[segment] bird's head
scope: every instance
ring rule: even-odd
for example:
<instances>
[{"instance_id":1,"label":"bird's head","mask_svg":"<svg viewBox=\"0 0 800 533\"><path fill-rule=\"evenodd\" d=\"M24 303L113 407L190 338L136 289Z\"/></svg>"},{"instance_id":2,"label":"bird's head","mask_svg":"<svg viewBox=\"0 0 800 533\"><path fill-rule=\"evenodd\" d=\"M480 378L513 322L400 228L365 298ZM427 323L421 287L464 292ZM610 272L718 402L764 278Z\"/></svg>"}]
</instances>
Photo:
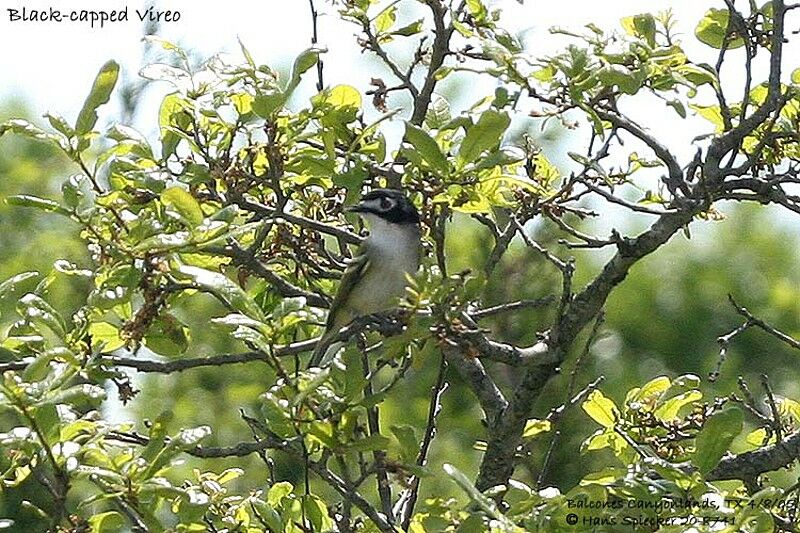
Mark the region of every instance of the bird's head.
<instances>
[{"instance_id":1,"label":"bird's head","mask_svg":"<svg viewBox=\"0 0 800 533\"><path fill-rule=\"evenodd\" d=\"M362 196L358 204L348 208L348 211L357 213L370 223L379 222L401 225L418 225L420 221L419 213L413 204L401 191L394 189L374 189Z\"/></svg>"}]
</instances>

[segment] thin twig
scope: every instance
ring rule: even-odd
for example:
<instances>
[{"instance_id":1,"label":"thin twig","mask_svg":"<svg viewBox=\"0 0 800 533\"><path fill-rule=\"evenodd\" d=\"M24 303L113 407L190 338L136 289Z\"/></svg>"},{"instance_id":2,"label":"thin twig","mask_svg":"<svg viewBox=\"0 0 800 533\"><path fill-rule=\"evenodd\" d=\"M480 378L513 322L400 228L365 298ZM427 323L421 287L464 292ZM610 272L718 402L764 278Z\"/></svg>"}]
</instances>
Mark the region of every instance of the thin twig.
<instances>
[{"instance_id":1,"label":"thin twig","mask_svg":"<svg viewBox=\"0 0 800 533\"><path fill-rule=\"evenodd\" d=\"M525 309L538 308L547 306L553 303L556 298L552 295L532 300L520 300L506 303L480 309L470 312L469 315L473 320L478 320L491 317L500 314Z\"/></svg>"},{"instance_id":2,"label":"thin twig","mask_svg":"<svg viewBox=\"0 0 800 533\"><path fill-rule=\"evenodd\" d=\"M425 466L430 447L436 433L436 419L441 409L441 398L449 385L445 380L447 363L443 353L440 360L440 366L436 381L432 387L425 433L417 456L416 465L421 468ZM417 500L420 484L420 478L414 474L409 483L409 488L405 490L399 499L396 508L399 511L395 513L403 530L408 530Z\"/></svg>"},{"instance_id":3,"label":"thin twig","mask_svg":"<svg viewBox=\"0 0 800 533\"><path fill-rule=\"evenodd\" d=\"M318 12L315 7L314 0L309 0L309 4L312 22L312 46L316 46L318 43ZM318 91L322 91L324 87L323 76L323 62L320 56L317 59L317 84L316 86Z\"/></svg>"},{"instance_id":4,"label":"thin twig","mask_svg":"<svg viewBox=\"0 0 800 533\"><path fill-rule=\"evenodd\" d=\"M729 296L729 300L739 314L747 319L754 326L759 328L780 340L784 343L795 349L800 350L800 341L770 325L770 324L756 317L745 308L738 305L731 295Z\"/></svg>"},{"instance_id":5,"label":"thin twig","mask_svg":"<svg viewBox=\"0 0 800 533\"><path fill-rule=\"evenodd\" d=\"M392 505L392 496L391 487L387 473L386 454L384 450L377 449L373 451L373 457L375 465L377 488L381 503L383 513L391 522L393 518ZM370 436L376 435L380 435L380 424L378 406L374 405L367 409L367 419ZM370 364L362 338L359 343L360 347L362 368L365 377L370 376ZM372 396L374 392L371 380L367 379L364 389L364 395L367 399Z\"/></svg>"},{"instance_id":6,"label":"thin twig","mask_svg":"<svg viewBox=\"0 0 800 533\"><path fill-rule=\"evenodd\" d=\"M728 333L717 338L717 342L720 346L718 359L714 369L709 375L709 381L714 382L719 378L722 366L727 358L727 354L730 343L741 334L754 325L750 320L747 320Z\"/></svg>"},{"instance_id":7,"label":"thin twig","mask_svg":"<svg viewBox=\"0 0 800 533\"><path fill-rule=\"evenodd\" d=\"M772 417L770 427L774 433L777 441L778 442L782 441L783 433L782 423L780 414L767 374L761 374L761 383L766 395L766 402L770 409Z\"/></svg>"}]
</instances>

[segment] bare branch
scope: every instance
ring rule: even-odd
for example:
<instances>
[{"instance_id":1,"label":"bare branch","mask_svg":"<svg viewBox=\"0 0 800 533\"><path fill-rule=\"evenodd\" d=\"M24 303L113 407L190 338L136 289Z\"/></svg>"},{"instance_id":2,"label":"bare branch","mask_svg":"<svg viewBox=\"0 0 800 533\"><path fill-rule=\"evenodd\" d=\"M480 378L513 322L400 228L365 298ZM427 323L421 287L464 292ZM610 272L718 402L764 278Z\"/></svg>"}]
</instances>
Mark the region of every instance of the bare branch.
<instances>
[{"instance_id":1,"label":"bare branch","mask_svg":"<svg viewBox=\"0 0 800 533\"><path fill-rule=\"evenodd\" d=\"M555 296L552 295L541 298L532 300L520 300L516 301L471 311L468 315L474 320L478 320L491 317L501 313L512 312L517 310L544 307L550 305L555 301Z\"/></svg>"},{"instance_id":2,"label":"bare branch","mask_svg":"<svg viewBox=\"0 0 800 533\"><path fill-rule=\"evenodd\" d=\"M800 350L800 341L781 331L764 321L754 316L745 308L738 305L732 297L729 297L731 303L739 314L754 326L759 328L791 347Z\"/></svg>"},{"instance_id":3,"label":"bare branch","mask_svg":"<svg viewBox=\"0 0 800 533\"><path fill-rule=\"evenodd\" d=\"M439 370L436 381L431 389L431 396L425 432L416 461L417 467L425 467L429 450L436 433L436 419L442 407L441 400L443 393L447 390L448 384L445 380L447 365L444 355L442 355ZM407 530L409 526L417 500L420 484L420 478L414 475L409 483L409 487L401 494L395 507L395 515L403 530Z\"/></svg>"},{"instance_id":4,"label":"bare branch","mask_svg":"<svg viewBox=\"0 0 800 533\"><path fill-rule=\"evenodd\" d=\"M381 449L374 449L373 454L375 467L377 486L377 491L380 498L383 513L391 522L394 516L392 510L392 497L391 486L388 477L386 462L386 452ZM378 405L373 405L367 408L367 417L369 432L370 436L376 435L380 435L380 423ZM359 341L362 369L365 377L368 377L371 373L369 360L366 351L363 338ZM374 392L371 380L367 379L364 389L364 395L367 399L372 396Z\"/></svg>"},{"instance_id":5,"label":"bare branch","mask_svg":"<svg viewBox=\"0 0 800 533\"><path fill-rule=\"evenodd\" d=\"M432 12L434 24L434 36L428 68L423 85L414 99L414 107L410 121L413 125L421 125L426 115L434 91L437 84L436 73L443 64L449 50L450 39L454 31L453 25L446 26L445 21L447 9L441 0L424 0Z\"/></svg>"},{"instance_id":6,"label":"bare branch","mask_svg":"<svg viewBox=\"0 0 800 533\"><path fill-rule=\"evenodd\" d=\"M475 357L501 362L512 366L527 365L545 365L554 362L545 342L538 342L531 346L523 348L489 339L478 327L476 323L465 313L460 317L467 329L450 331L450 340L460 345L465 352Z\"/></svg>"},{"instance_id":7,"label":"bare branch","mask_svg":"<svg viewBox=\"0 0 800 533\"><path fill-rule=\"evenodd\" d=\"M508 406L508 402L502 392L493 380L487 373L482 363L477 359L466 355L456 346L447 345L442 349L449 365L456 369L473 391L483 410L486 418L490 424L502 414Z\"/></svg>"},{"instance_id":8,"label":"bare branch","mask_svg":"<svg viewBox=\"0 0 800 533\"><path fill-rule=\"evenodd\" d=\"M281 211L278 211L256 201L242 197L234 198L234 202L241 208L251 212L256 213L264 217L272 217L285 220L290 223L339 238L350 244L360 244L363 240L360 236L342 228L337 227L315 220Z\"/></svg>"},{"instance_id":9,"label":"bare branch","mask_svg":"<svg viewBox=\"0 0 800 533\"><path fill-rule=\"evenodd\" d=\"M598 116L604 120L608 121L615 127L626 131L647 145L655 154L667 167L668 175L666 182L671 194L676 195L678 190L682 190L687 195L689 192L683 179L683 172L675 156L662 144L654 137L648 133L642 128L622 115L597 109Z\"/></svg>"},{"instance_id":10,"label":"bare branch","mask_svg":"<svg viewBox=\"0 0 800 533\"><path fill-rule=\"evenodd\" d=\"M318 43L318 12L315 5L314 0L309 0L309 6L311 14L312 26L312 46L316 46ZM320 56L317 59L317 84L316 86L318 91L322 91L324 87L323 76L323 62Z\"/></svg>"},{"instance_id":11,"label":"bare branch","mask_svg":"<svg viewBox=\"0 0 800 533\"><path fill-rule=\"evenodd\" d=\"M762 374L761 378L762 386L765 392L767 405L769 406L772 417L770 425L771 430L774 432L776 439L779 443L783 437L783 430L780 413L778 409L772 389L766 374Z\"/></svg>"},{"instance_id":12,"label":"bare branch","mask_svg":"<svg viewBox=\"0 0 800 533\"><path fill-rule=\"evenodd\" d=\"M784 36L784 22L786 7L783 0L772 0L773 16L773 26L770 41L770 66L767 95L764 102L749 116L740 121L738 125L721 135L713 139L708 149L706 161L703 167L703 174L706 180L712 183L717 183L724 179L725 175L720 165L722 158L741 143L741 141L767 119L771 113L779 107L781 99L781 86L782 56Z\"/></svg>"},{"instance_id":13,"label":"bare branch","mask_svg":"<svg viewBox=\"0 0 800 533\"><path fill-rule=\"evenodd\" d=\"M722 365L723 365L727 357L728 348L731 342L741 334L754 325L750 320L747 320L730 332L717 338L717 342L720 346L720 348L718 360L714 370L709 375L709 381L714 382L719 378Z\"/></svg>"},{"instance_id":14,"label":"bare branch","mask_svg":"<svg viewBox=\"0 0 800 533\"><path fill-rule=\"evenodd\" d=\"M674 210L653 209L643 205L626 201L603 189L589 183L583 182L583 185L593 192L600 195L608 201L627 208L633 211L653 215L662 215L668 212L674 212Z\"/></svg>"},{"instance_id":15,"label":"bare branch","mask_svg":"<svg viewBox=\"0 0 800 533\"><path fill-rule=\"evenodd\" d=\"M800 432L795 432L783 440L750 452L746 452L732 457L723 458L720 462L705 478L710 481L753 478L767 472L780 469L791 464L800 457Z\"/></svg>"},{"instance_id":16,"label":"bare branch","mask_svg":"<svg viewBox=\"0 0 800 533\"><path fill-rule=\"evenodd\" d=\"M232 258L235 264L246 268L269 283L284 297L304 297L309 305L316 307L327 308L329 304L328 300L320 295L303 289L284 279L272 271L250 252L235 244L231 244L223 247L206 248L206 251Z\"/></svg>"}]
</instances>

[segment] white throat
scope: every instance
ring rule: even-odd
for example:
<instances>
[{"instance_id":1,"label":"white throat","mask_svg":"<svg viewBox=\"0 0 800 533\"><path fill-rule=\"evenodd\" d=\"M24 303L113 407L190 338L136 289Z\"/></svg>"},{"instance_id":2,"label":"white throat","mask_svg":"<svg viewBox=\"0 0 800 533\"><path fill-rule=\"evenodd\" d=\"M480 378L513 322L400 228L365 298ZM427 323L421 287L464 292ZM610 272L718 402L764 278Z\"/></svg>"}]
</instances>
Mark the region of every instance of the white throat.
<instances>
[{"instance_id":1,"label":"white throat","mask_svg":"<svg viewBox=\"0 0 800 533\"><path fill-rule=\"evenodd\" d=\"M398 224L389 222L371 213L363 213L363 217L367 223L370 233L368 239L373 246L383 251L388 251L394 249L401 249L411 246L415 248L419 246L419 231L418 226L411 224Z\"/></svg>"},{"instance_id":2,"label":"white throat","mask_svg":"<svg viewBox=\"0 0 800 533\"><path fill-rule=\"evenodd\" d=\"M367 223L370 231L367 241L367 245L372 260L389 268L406 272L412 274L416 273L419 264L420 242L419 226L414 224L397 224L389 222L371 213L363 213L363 217Z\"/></svg>"}]
</instances>

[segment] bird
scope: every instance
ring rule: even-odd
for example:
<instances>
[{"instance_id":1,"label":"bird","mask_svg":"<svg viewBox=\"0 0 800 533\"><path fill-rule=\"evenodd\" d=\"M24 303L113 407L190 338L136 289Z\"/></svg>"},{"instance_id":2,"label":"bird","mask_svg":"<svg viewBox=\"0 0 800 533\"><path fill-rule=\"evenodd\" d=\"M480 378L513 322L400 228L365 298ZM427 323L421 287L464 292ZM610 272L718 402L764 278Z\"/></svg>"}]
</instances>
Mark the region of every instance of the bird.
<instances>
[{"instance_id":1,"label":"bird","mask_svg":"<svg viewBox=\"0 0 800 533\"><path fill-rule=\"evenodd\" d=\"M331 346L333 340L342 328L358 318L390 309L396 304L397 299L403 295L408 284L408 276L416 274L419 267L421 244L420 217L414 205L401 190L377 187L363 195L358 203L346 210L358 214L367 224L370 233L347 266L329 311L324 331L309 361L309 368L327 365L341 346Z\"/></svg>"}]
</instances>

